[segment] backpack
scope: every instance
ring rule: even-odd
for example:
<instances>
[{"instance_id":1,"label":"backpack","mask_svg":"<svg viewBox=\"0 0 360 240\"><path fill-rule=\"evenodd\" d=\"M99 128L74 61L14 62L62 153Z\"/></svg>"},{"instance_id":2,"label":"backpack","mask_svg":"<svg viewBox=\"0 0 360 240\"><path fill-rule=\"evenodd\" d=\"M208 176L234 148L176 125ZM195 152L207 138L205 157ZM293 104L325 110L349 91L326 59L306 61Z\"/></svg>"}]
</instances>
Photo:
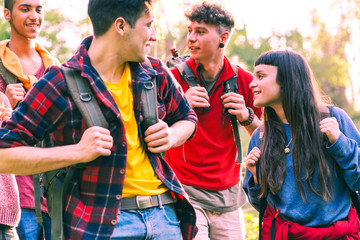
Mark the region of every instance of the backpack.
<instances>
[{"instance_id":1,"label":"backpack","mask_svg":"<svg viewBox=\"0 0 360 240\"><path fill-rule=\"evenodd\" d=\"M168 59L166 63L168 67L175 67L178 71L189 87L196 87L200 85L192 69L187 65L186 60L190 58L190 55L179 56L177 53L173 53L173 56ZM237 149L237 156L238 154L237 164L242 164L242 149L239 128L239 124L235 116L228 113L225 108L226 116L230 118L232 126L233 132L234 137ZM231 92L237 92L238 88L237 80L238 76L238 69L236 65L232 64L231 65L233 69L236 74L233 77L226 81L224 81L224 94ZM173 52L173 48L172 51Z\"/></svg>"},{"instance_id":2,"label":"backpack","mask_svg":"<svg viewBox=\"0 0 360 240\"><path fill-rule=\"evenodd\" d=\"M259 220L259 237L258 239L262 240L262 233L261 235L263 216L264 218L264 213L267 207L267 194L264 194L266 195L261 198L260 199ZM359 191L354 191L349 189L352 201L352 203L354 206L358 215L358 216L360 220L360 195ZM320 112L321 118L322 119L334 116L333 115L333 106L325 106L320 108ZM275 239L276 232L274 220L273 219L273 223L271 225L271 240ZM264 124L263 124L259 127L260 131L259 136L260 142L262 139L264 134L265 128ZM258 163L256 169L258 176L259 170ZM259 179L259 176L256 177Z\"/></svg>"},{"instance_id":3,"label":"backpack","mask_svg":"<svg viewBox=\"0 0 360 240\"><path fill-rule=\"evenodd\" d=\"M14 84L18 82L18 78L13 74L7 70L3 64L2 60L1 59L0 57L0 74L3 80L4 80L6 84Z\"/></svg>"},{"instance_id":4,"label":"backpack","mask_svg":"<svg viewBox=\"0 0 360 240\"><path fill-rule=\"evenodd\" d=\"M77 181L78 171L86 166L86 164L77 164L70 166L66 171L66 168L57 169L41 173L41 183L38 175L34 175L34 183L35 209L38 222L42 223L42 215L40 207L41 195L45 197L47 201L48 212L51 219L51 239L55 240L59 240L63 239L63 211L64 191L67 187L69 183ZM62 70L72 98L83 117L88 127L97 126L108 128L108 123L102 113L97 101L94 97L88 80L82 77L79 71L62 66ZM154 76L150 81L146 82L141 96L142 104L142 116L143 114L142 128L146 130L148 126L150 126L158 121L156 85L156 81ZM54 146L49 135L43 142L43 147L50 147Z\"/></svg>"}]
</instances>

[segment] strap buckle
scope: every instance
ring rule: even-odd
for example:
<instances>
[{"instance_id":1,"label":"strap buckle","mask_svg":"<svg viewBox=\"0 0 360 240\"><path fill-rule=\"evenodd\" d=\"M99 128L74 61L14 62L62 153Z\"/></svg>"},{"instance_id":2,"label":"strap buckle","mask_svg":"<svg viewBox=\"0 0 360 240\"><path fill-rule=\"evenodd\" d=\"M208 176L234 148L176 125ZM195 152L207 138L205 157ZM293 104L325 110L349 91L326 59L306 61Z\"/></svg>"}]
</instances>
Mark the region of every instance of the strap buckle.
<instances>
[{"instance_id":1,"label":"strap buckle","mask_svg":"<svg viewBox=\"0 0 360 240\"><path fill-rule=\"evenodd\" d=\"M142 210L143 209L149 208L153 206L152 200L151 196L136 196L136 203L138 208Z\"/></svg>"}]
</instances>

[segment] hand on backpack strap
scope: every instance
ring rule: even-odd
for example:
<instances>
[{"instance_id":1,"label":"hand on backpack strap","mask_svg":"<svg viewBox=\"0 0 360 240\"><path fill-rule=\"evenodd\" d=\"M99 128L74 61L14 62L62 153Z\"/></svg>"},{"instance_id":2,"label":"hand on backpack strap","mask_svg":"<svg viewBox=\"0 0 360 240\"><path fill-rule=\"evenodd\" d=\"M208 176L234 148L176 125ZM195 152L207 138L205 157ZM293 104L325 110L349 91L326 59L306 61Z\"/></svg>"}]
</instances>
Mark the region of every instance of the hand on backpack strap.
<instances>
[{"instance_id":1,"label":"hand on backpack strap","mask_svg":"<svg viewBox=\"0 0 360 240\"><path fill-rule=\"evenodd\" d=\"M334 117L324 118L320 123L320 128L321 132L327 136L329 140L330 144L331 144L335 143L340 136L341 132L339 128L339 125L336 118Z\"/></svg>"},{"instance_id":2,"label":"hand on backpack strap","mask_svg":"<svg viewBox=\"0 0 360 240\"><path fill-rule=\"evenodd\" d=\"M111 135L109 130L101 127L96 126L86 129L80 141L77 145L78 152L74 152L80 154L79 159L83 160L80 162L89 162L95 159L100 156L107 156L111 155L111 150L113 146L113 139Z\"/></svg>"},{"instance_id":3,"label":"hand on backpack strap","mask_svg":"<svg viewBox=\"0 0 360 240\"><path fill-rule=\"evenodd\" d=\"M26 93L22 83L17 83L15 84L9 84L7 85L5 93L9 100L12 108L14 108L18 102L23 100Z\"/></svg>"},{"instance_id":4,"label":"hand on backpack strap","mask_svg":"<svg viewBox=\"0 0 360 240\"><path fill-rule=\"evenodd\" d=\"M168 125L163 121L159 119L159 121L155 124L154 124L147 129L144 134L145 136L144 140L147 144L148 150L154 153L159 153L164 152L170 149L171 147L170 135L170 131Z\"/></svg>"},{"instance_id":5,"label":"hand on backpack strap","mask_svg":"<svg viewBox=\"0 0 360 240\"><path fill-rule=\"evenodd\" d=\"M244 97L237 93L231 92L222 95L221 98L224 108L228 109L229 113L236 116L238 121L241 122L246 121L249 117L249 111L246 107L244 99Z\"/></svg>"},{"instance_id":6,"label":"hand on backpack strap","mask_svg":"<svg viewBox=\"0 0 360 240\"><path fill-rule=\"evenodd\" d=\"M258 184L256 170L256 164L258 164L258 161L261 155L261 152L259 148L258 147L254 147L249 153L246 158L246 166L248 169L253 175L254 179L254 183L257 184Z\"/></svg>"},{"instance_id":7,"label":"hand on backpack strap","mask_svg":"<svg viewBox=\"0 0 360 240\"><path fill-rule=\"evenodd\" d=\"M206 108L210 107L209 101L209 97L207 92L205 88L203 87L191 87L186 91L185 96L187 100L192 108Z\"/></svg>"}]
</instances>

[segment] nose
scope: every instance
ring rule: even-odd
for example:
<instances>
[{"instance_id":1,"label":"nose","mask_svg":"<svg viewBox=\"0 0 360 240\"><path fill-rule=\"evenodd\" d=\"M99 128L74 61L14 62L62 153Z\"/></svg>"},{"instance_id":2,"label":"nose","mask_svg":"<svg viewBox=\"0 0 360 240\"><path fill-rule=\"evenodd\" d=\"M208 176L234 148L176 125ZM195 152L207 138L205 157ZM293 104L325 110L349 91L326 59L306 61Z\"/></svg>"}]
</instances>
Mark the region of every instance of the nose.
<instances>
[{"instance_id":1,"label":"nose","mask_svg":"<svg viewBox=\"0 0 360 240\"><path fill-rule=\"evenodd\" d=\"M150 33L150 41L156 42L157 40L157 36L156 31L154 27L152 27Z\"/></svg>"},{"instance_id":2,"label":"nose","mask_svg":"<svg viewBox=\"0 0 360 240\"><path fill-rule=\"evenodd\" d=\"M189 42L195 42L196 41L196 37L194 31L190 31L192 32L188 32L187 39Z\"/></svg>"},{"instance_id":3,"label":"nose","mask_svg":"<svg viewBox=\"0 0 360 240\"><path fill-rule=\"evenodd\" d=\"M249 88L252 89L256 87L256 77L254 77L252 81L249 85Z\"/></svg>"},{"instance_id":4,"label":"nose","mask_svg":"<svg viewBox=\"0 0 360 240\"><path fill-rule=\"evenodd\" d=\"M30 13L30 19L34 20L38 20L40 18L35 8L34 10L32 10L28 13Z\"/></svg>"}]
</instances>

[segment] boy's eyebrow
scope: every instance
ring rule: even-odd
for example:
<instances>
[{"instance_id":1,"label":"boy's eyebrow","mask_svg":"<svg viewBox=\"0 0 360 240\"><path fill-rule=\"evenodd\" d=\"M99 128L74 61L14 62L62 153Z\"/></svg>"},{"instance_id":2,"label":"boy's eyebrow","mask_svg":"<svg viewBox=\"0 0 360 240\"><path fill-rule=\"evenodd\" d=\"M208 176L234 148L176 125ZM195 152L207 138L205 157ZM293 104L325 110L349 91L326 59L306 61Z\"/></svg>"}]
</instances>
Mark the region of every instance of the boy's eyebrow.
<instances>
[{"instance_id":1,"label":"boy's eyebrow","mask_svg":"<svg viewBox=\"0 0 360 240\"><path fill-rule=\"evenodd\" d=\"M21 4L17 7L30 7L33 5L27 4ZM42 5L37 5L36 8L41 8L44 6Z\"/></svg>"},{"instance_id":2,"label":"boy's eyebrow","mask_svg":"<svg viewBox=\"0 0 360 240\"><path fill-rule=\"evenodd\" d=\"M199 26L201 27L195 27L194 29L200 30L198 29L203 30L207 30L207 28L205 27ZM188 29L191 28L192 28L189 24Z\"/></svg>"}]
</instances>

